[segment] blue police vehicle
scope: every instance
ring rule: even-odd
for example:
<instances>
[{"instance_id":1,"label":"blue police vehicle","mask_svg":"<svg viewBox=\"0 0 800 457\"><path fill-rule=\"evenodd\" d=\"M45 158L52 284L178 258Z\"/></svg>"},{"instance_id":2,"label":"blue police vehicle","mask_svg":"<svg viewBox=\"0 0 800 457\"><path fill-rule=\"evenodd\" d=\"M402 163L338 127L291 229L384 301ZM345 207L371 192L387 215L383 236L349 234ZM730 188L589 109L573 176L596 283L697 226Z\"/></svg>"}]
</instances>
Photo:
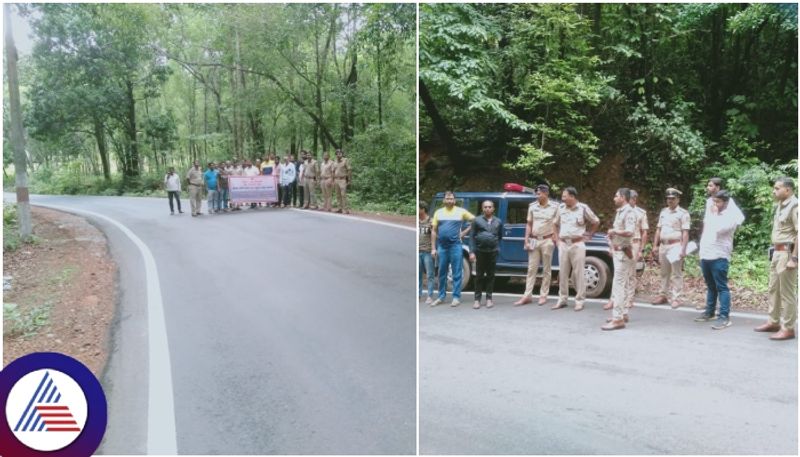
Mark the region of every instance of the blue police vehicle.
<instances>
[{"instance_id":1,"label":"blue police vehicle","mask_svg":"<svg viewBox=\"0 0 800 457\"><path fill-rule=\"evenodd\" d=\"M455 192L456 205L466 209L476 216L481 213L480 206L483 201L489 200L495 203L495 216L500 218L504 223L504 230L496 265L496 281L501 282L505 279L514 277L523 278L527 277L528 261L528 252L524 248L524 239L528 208L536 198L534 194L527 192L507 191L505 192ZM595 233L592 239L586 242L586 260L585 264L586 294L587 298L595 298L609 295L613 279L613 263L609 245L605 233ZM469 261L469 246L465 239L463 246L463 280L462 289L466 289L473 284L475 272L474 264ZM553 253L551 272L552 276L551 286L557 286L559 273L558 248ZM436 193L430 208L430 214L443 206L444 192ZM644 261L637 262L637 273L641 274L644 269ZM540 265L537 277L537 289L542 276L542 269ZM448 273L448 289L452 289L452 276ZM505 187L523 188L516 184Z\"/></svg>"}]
</instances>

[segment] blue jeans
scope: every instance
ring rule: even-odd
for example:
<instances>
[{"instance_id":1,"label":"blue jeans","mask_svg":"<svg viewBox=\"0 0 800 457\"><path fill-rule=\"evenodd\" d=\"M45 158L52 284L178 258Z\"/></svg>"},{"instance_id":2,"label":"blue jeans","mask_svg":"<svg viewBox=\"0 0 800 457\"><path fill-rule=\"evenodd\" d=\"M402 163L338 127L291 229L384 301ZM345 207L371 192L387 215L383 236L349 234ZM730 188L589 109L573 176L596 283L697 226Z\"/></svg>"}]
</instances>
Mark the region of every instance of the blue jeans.
<instances>
[{"instance_id":1,"label":"blue jeans","mask_svg":"<svg viewBox=\"0 0 800 457\"><path fill-rule=\"evenodd\" d=\"M730 293L728 285L728 278L729 260L722 258L710 260L701 259L701 268L707 287L706 309L705 315L713 315L716 308L717 299L719 300L720 306L719 316L726 319L729 317L730 305Z\"/></svg>"},{"instance_id":2,"label":"blue jeans","mask_svg":"<svg viewBox=\"0 0 800 457\"><path fill-rule=\"evenodd\" d=\"M428 297L432 297L434 285L434 276L433 259L430 252L419 252L419 296L422 296L423 286L423 271L426 275L427 279L427 287Z\"/></svg>"},{"instance_id":3,"label":"blue jeans","mask_svg":"<svg viewBox=\"0 0 800 457\"><path fill-rule=\"evenodd\" d=\"M439 288L438 299L445 300L446 292L448 266L452 267L453 281L453 290L452 292L454 300L460 300L461 295L462 277L463 273L462 268L462 243L457 243L447 247L439 245L438 249L439 263L438 261L439 272Z\"/></svg>"},{"instance_id":4,"label":"blue jeans","mask_svg":"<svg viewBox=\"0 0 800 457\"><path fill-rule=\"evenodd\" d=\"M225 188L217 192L217 200L216 204L218 209L227 209L228 205L229 192L227 188Z\"/></svg>"},{"instance_id":5,"label":"blue jeans","mask_svg":"<svg viewBox=\"0 0 800 457\"><path fill-rule=\"evenodd\" d=\"M208 209L209 213L220 208L218 202L217 197L219 193L217 190L208 189L207 201Z\"/></svg>"}]
</instances>

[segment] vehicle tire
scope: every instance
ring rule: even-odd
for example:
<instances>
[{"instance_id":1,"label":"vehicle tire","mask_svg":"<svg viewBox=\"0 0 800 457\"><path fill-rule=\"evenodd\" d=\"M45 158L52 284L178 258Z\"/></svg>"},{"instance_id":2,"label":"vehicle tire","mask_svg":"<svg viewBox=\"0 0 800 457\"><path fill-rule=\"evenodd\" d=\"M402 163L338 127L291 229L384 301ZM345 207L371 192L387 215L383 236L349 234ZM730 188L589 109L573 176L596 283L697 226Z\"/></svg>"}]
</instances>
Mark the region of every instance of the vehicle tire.
<instances>
[{"instance_id":1,"label":"vehicle tire","mask_svg":"<svg viewBox=\"0 0 800 457\"><path fill-rule=\"evenodd\" d=\"M593 256L587 256L585 260L585 274L586 298L598 298L605 294L611 283L611 275L609 265L601 258Z\"/></svg>"},{"instance_id":2,"label":"vehicle tire","mask_svg":"<svg viewBox=\"0 0 800 457\"><path fill-rule=\"evenodd\" d=\"M461 289L462 291L466 290L469 286L473 284L472 269L471 264L467 256L462 256L462 284ZM447 291L452 293L453 287L453 278L452 269L448 268L447 281Z\"/></svg>"}]
</instances>

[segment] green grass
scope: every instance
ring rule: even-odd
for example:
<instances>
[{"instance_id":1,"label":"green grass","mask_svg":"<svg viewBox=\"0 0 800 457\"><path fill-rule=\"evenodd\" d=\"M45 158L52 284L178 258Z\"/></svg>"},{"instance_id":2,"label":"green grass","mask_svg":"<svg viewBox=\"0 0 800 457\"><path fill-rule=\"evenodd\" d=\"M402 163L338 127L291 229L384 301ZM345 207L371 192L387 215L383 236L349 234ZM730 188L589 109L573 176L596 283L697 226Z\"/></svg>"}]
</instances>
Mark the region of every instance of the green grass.
<instances>
[{"instance_id":1,"label":"green grass","mask_svg":"<svg viewBox=\"0 0 800 457\"><path fill-rule=\"evenodd\" d=\"M14 303L3 303L4 336L8 336L12 337L21 336L24 338L28 338L36 334L38 330L48 324L50 313L52 307L52 303L44 303L24 310L18 305Z\"/></svg>"},{"instance_id":2,"label":"green grass","mask_svg":"<svg viewBox=\"0 0 800 457\"><path fill-rule=\"evenodd\" d=\"M729 268L728 282L737 286L746 288L755 292L762 293L767 292L769 279L769 260L766 252L760 251L753 252L744 250L738 252L734 249ZM699 262L699 256L695 254L686 257L684 268L685 274L691 277L702 277Z\"/></svg>"}]
</instances>

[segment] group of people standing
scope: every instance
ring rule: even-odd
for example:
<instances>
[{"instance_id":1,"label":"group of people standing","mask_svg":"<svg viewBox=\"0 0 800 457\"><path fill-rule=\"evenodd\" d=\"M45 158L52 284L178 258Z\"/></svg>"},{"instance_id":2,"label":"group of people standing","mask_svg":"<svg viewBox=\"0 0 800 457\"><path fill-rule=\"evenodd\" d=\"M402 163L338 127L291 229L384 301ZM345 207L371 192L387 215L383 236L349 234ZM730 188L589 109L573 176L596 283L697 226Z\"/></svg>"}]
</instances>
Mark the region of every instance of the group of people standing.
<instances>
[{"instance_id":1,"label":"group of people standing","mask_svg":"<svg viewBox=\"0 0 800 457\"><path fill-rule=\"evenodd\" d=\"M444 197L444 206L429 217L425 203L420 203L419 222L420 231L419 248L420 263L419 296L423 296L422 281L424 271L428 282L426 305L437 306L445 301L448 268L453 272L452 306L460 305L462 274L462 240L469 235L470 260L475 261L476 275L474 309L480 309L482 294L486 290L486 308L493 308L492 293L496 258L503 232L503 222L494 216L494 203L489 200L481 203L482 214L476 217L465 209L456 206L454 193L448 190ZM542 184L535 188L536 200L529 205L526 222L525 247L529 258L525 292L513 306L521 306L533 302L533 291L540 264L543 274L537 303L542 306L547 302L550 285L552 256L557 245L559 249L559 297L551 309L555 310L567 307L570 278L575 290L574 311L583 311L586 291L584 273L586 250L585 241L591 240L601 221L587 204L578 201L575 187L568 187L563 190L560 204L550 200L549 186ZM712 329L720 330L730 326L730 292L727 278L735 231L746 219L719 178L711 178L706 185L707 197L699 246L700 265L707 288L706 304L696 306L702 313L695 322L713 322ZM797 223L798 203L792 178L784 177L774 181L773 193L776 203L771 242L773 253L769 274L769 321L753 330L773 333L772 340L794 339L797 314ZM648 240L649 228L646 211L638 206L638 192L628 188L619 188L613 198L616 210L611 228L606 232L614 268L611 298L603 309L612 311L602 330L618 330L627 327L637 285L636 265ZM665 190L666 206L660 211L652 245L652 259L660 265L660 288L653 305L670 304L673 309L682 306L684 259L696 246L689 242L690 213L680 206L681 192L673 187ZM433 259L438 260L439 276L438 297L433 299Z\"/></svg>"},{"instance_id":2,"label":"group of people standing","mask_svg":"<svg viewBox=\"0 0 800 457\"><path fill-rule=\"evenodd\" d=\"M240 210L244 206L240 203L234 204L229 202L229 191L228 180L229 176L252 176L267 175L276 177L278 185L278 202L271 205L282 208L293 207L308 209L316 209L332 212L332 198L335 190L339 207L336 212L350 214L347 202L347 189L352 179L352 169L350 163L341 150L336 150L336 160L331 160L328 152L323 153L323 161L317 161L313 154L308 151L301 151L298 161L293 154L287 154L283 159L273 154L258 160L236 160L217 163L209 162L205 171L201 167L199 161L195 161L185 176L188 185L192 216L202 216L201 208L203 191L207 194L208 214ZM181 188L181 180L175 172L174 167L170 167L164 178L164 186L168 196L171 216L175 214L173 200L177 201L178 214L183 213L180 200ZM318 202L317 193L318 186L322 192L322 202ZM260 207L262 203L248 203L251 208Z\"/></svg>"}]
</instances>

